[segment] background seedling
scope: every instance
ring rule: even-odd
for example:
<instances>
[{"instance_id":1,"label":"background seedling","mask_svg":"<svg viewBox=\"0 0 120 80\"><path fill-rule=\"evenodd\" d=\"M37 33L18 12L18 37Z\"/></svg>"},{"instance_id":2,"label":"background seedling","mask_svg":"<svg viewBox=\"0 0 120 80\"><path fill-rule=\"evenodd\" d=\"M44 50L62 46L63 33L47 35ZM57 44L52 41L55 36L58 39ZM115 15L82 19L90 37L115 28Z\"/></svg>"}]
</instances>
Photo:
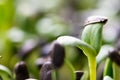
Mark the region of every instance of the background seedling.
<instances>
[{"instance_id":1,"label":"background seedling","mask_svg":"<svg viewBox=\"0 0 120 80\"><path fill-rule=\"evenodd\" d=\"M6 67L2 65L0 65L0 78L4 80L14 79L13 78L13 76L10 70Z\"/></svg>"}]
</instances>

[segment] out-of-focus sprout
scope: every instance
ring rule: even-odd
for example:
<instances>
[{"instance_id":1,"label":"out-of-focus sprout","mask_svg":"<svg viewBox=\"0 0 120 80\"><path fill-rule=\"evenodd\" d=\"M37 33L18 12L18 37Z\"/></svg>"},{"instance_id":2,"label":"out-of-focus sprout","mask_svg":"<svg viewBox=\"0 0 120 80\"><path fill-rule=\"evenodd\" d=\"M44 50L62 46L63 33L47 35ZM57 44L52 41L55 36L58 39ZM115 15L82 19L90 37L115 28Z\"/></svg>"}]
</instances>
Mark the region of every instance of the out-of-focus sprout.
<instances>
[{"instance_id":1,"label":"out-of-focus sprout","mask_svg":"<svg viewBox=\"0 0 120 80\"><path fill-rule=\"evenodd\" d=\"M108 57L109 53L110 50L113 49L113 46L109 45L103 45L100 50L99 53L96 58L98 64L98 66L100 62L101 64L101 60L102 61Z\"/></svg>"},{"instance_id":2,"label":"out-of-focus sprout","mask_svg":"<svg viewBox=\"0 0 120 80\"><path fill-rule=\"evenodd\" d=\"M17 63L15 66L15 79L18 80L24 80L29 78L29 75L27 67L25 62L22 61L22 62Z\"/></svg>"},{"instance_id":3,"label":"out-of-focus sprout","mask_svg":"<svg viewBox=\"0 0 120 80\"><path fill-rule=\"evenodd\" d=\"M112 67L112 63L110 59L107 59L105 63L106 63L104 69L103 76L109 76L113 78L113 72Z\"/></svg>"},{"instance_id":4,"label":"out-of-focus sprout","mask_svg":"<svg viewBox=\"0 0 120 80\"><path fill-rule=\"evenodd\" d=\"M120 69L120 61L119 63L120 59L120 55L118 50L113 49L113 50L109 52L109 57L112 62L113 75L113 79L115 80L119 80L119 79L120 73L119 75Z\"/></svg>"},{"instance_id":5,"label":"out-of-focus sprout","mask_svg":"<svg viewBox=\"0 0 120 80\"><path fill-rule=\"evenodd\" d=\"M8 32L8 36L12 42L18 42L18 43L23 41L24 39L24 32L16 27L11 28Z\"/></svg>"},{"instance_id":6,"label":"out-of-focus sprout","mask_svg":"<svg viewBox=\"0 0 120 80\"><path fill-rule=\"evenodd\" d=\"M113 80L111 77L107 76L105 76L103 80Z\"/></svg>"},{"instance_id":7,"label":"out-of-focus sprout","mask_svg":"<svg viewBox=\"0 0 120 80\"><path fill-rule=\"evenodd\" d=\"M18 7L17 5L17 10L18 14L23 16L28 17L35 15L37 11L33 5L28 2L29 3L22 1L24 2L19 2Z\"/></svg>"},{"instance_id":8,"label":"out-of-focus sprout","mask_svg":"<svg viewBox=\"0 0 120 80\"><path fill-rule=\"evenodd\" d=\"M37 79L30 78L28 79L24 79L27 80L39 80Z\"/></svg>"},{"instance_id":9,"label":"out-of-focus sprout","mask_svg":"<svg viewBox=\"0 0 120 80\"><path fill-rule=\"evenodd\" d=\"M0 77L4 80L6 80L13 79L13 76L11 71L6 67L2 65L0 65Z\"/></svg>"},{"instance_id":10,"label":"out-of-focus sprout","mask_svg":"<svg viewBox=\"0 0 120 80\"><path fill-rule=\"evenodd\" d=\"M25 16L30 16L36 14L38 12L49 12L54 11L59 8L59 6L64 2L61 0L54 0L56 1L50 0L43 0L45 1L41 0L20 0L22 1L17 1L17 5L18 3L17 7L18 13L19 13ZM47 4L48 3L50 4Z\"/></svg>"},{"instance_id":11,"label":"out-of-focus sprout","mask_svg":"<svg viewBox=\"0 0 120 80\"><path fill-rule=\"evenodd\" d=\"M38 21L36 27L37 32L42 36L48 38L53 38L58 37L58 36L67 34L69 30L67 25L61 20L60 19L60 18L52 16L48 17L46 17Z\"/></svg>"},{"instance_id":12,"label":"out-of-focus sprout","mask_svg":"<svg viewBox=\"0 0 120 80\"><path fill-rule=\"evenodd\" d=\"M62 4L62 0L55 0L54 2L53 0L44 0L44 1L43 0L39 0L39 9L44 12L47 12L47 11L53 10L57 8L60 6L60 4ZM38 0L36 0L36 3ZM49 3L49 4L46 4L46 3ZM32 1L32 0L31 0ZM34 1L34 0L33 1Z\"/></svg>"},{"instance_id":13,"label":"out-of-focus sprout","mask_svg":"<svg viewBox=\"0 0 120 80\"><path fill-rule=\"evenodd\" d=\"M52 43L52 48L50 52L50 57L49 55L50 59L46 62L45 61L45 65L44 63L43 65L40 72L41 76L40 74L41 77L39 78L42 80L75 80L74 68L72 66L65 58L65 52L64 47L55 41L55 42Z\"/></svg>"},{"instance_id":14,"label":"out-of-focus sprout","mask_svg":"<svg viewBox=\"0 0 120 80\"><path fill-rule=\"evenodd\" d=\"M119 63L120 59L119 51L117 50L113 49L109 51L109 53L108 57L109 57L106 61L105 67L104 70L104 76L109 76L114 79L116 80L120 80L119 79L120 74L119 76L120 68L120 61Z\"/></svg>"}]
</instances>

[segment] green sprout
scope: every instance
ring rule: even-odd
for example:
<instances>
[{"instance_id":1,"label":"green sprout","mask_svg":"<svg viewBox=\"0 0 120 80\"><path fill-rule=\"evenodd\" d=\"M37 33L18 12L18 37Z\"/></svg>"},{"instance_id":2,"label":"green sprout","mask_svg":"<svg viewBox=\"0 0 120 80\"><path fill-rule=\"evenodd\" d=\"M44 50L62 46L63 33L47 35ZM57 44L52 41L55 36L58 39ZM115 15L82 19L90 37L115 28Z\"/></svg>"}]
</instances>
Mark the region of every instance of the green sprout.
<instances>
[{"instance_id":1,"label":"green sprout","mask_svg":"<svg viewBox=\"0 0 120 80\"><path fill-rule=\"evenodd\" d=\"M4 80L6 80L13 79L13 76L11 71L6 67L2 65L0 65L0 77Z\"/></svg>"},{"instance_id":2,"label":"green sprout","mask_svg":"<svg viewBox=\"0 0 120 80\"><path fill-rule=\"evenodd\" d=\"M119 75L120 69L120 64L119 60L120 62L120 57L119 50L115 49L114 49L110 51L109 52L109 58L107 62L105 63L108 64L106 67L108 68L105 68L104 72L104 76L106 76L106 75L111 77L115 79L113 80L119 80L120 73ZM110 64L111 65L109 65L109 64ZM110 71L111 71L111 72L110 73ZM111 73L112 73L112 74L111 75Z\"/></svg>"},{"instance_id":3,"label":"green sprout","mask_svg":"<svg viewBox=\"0 0 120 80\"><path fill-rule=\"evenodd\" d=\"M98 16L92 16L88 18L85 23L85 27L82 33L81 40L74 37L68 36L62 36L57 39L57 42L61 44L61 45L68 46L76 46L81 49L82 49L85 55L87 56L89 65L90 73L90 80L96 80L96 65L97 65L96 61L96 57L98 54L102 44L102 31L103 25L107 22L107 18L106 17Z\"/></svg>"}]
</instances>

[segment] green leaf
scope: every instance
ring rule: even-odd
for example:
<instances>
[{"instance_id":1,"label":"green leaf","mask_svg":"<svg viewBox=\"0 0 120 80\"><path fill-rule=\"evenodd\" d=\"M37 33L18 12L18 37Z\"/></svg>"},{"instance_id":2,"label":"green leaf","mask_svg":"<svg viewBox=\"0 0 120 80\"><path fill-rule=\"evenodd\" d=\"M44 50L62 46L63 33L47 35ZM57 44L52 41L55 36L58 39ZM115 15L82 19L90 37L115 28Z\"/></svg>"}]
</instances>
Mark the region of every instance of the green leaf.
<instances>
[{"instance_id":1,"label":"green leaf","mask_svg":"<svg viewBox=\"0 0 120 80\"><path fill-rule=\"evenodd\" d=\"M88 44L77 38L70 36L62 36L58 38L57 41L59 44L66 46L76 46L83 50L86 56L96 56L96 53L94 48Z\"/></svg>"},{"instance_id":2,"label":"green leaf","mask_svg":"<svg viewBox=\"0 0 120 80\"><path fill-rule=\"evenodd\" d=\"M0 74L3 79L5 78L6 79L7 78L8 80L8 77L13 78L11 71L6 67L2 65L0 65Z\"/></svg>"},{"instance_id":3,"label":"green leaf","mask_svg":"<svg viewBox=\"0 0 120 80\"><path fill-rule=\"evenodd\" d=\"M106 44L108 45L103 45L100 50L99 53L96 58L97 59L97 63L98 65L104 60L108 57L109 53L110 50L114 48L112 47L114 46L110 45Z\"/></svg>"},{"instance_id":4,"label":"green leaf","mask_svg":"<svg viewBox=\"0 0 120 80\"><path fill-rule=\"evenodd\" d=\"M104 72L104 76L108 76L113 77L112 64L112 63L110 59L107 59L105 65Z\"/></svg>"},{"instance_id":5,"label":"green leaf","mask_svg":"<svg viewBox=\"0 0 120 80\"><path fill-rule=\"evenodd\" d=\"M105 76L103 80L113 80L111 77L107 76Z\"/></svg>"},{"instance_id":6,"label":"green leaf","mask_svg":"<svg viewBox=\"0 0 120 80\"><path fill-rule=\"evenodd\" d=\"M82 33L81 39L92 46L93 47L94 47L97 53L99 52L102 42L102 31L103 25L107 22L107 18L99 16L91 16L90 18L89 16L85 24L85 27Z\"/></svg>"},{"instance_id":7,"label":"green leaf","mask_svg":"<svg viewBox=\"0 0 120 80\"><path fill-rule=\"evenodd\" d=\"M102 26L101 28L102 24L99 23L98 25L98 23L96 24L87 25L84 30L82 36L82 40L86 42L95 48L97 52L99 52L102 42L101 43L102 39L102 35L101 37L102 30Z\"/></svg>"}]
</instances>

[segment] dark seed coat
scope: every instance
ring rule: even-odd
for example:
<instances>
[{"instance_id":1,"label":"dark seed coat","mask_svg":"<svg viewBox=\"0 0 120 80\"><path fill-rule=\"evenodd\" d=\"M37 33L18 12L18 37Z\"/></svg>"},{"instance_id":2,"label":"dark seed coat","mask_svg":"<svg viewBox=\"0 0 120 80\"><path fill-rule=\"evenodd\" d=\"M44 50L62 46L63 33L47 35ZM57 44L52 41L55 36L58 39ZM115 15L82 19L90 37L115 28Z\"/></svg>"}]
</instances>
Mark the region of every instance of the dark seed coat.
<instances>
[{"instance_id":1,"label":"dark seed coat","mask_svg":"<svg viewBox=\"0 0 120 80\"><path fill-rule=\"evenodd\" d=\"M17 63L15 66L15 72L16 80L24 80L29 78L29 75L26 64L24 64L26 63L22 61L22 62Z\"/></svg>"}]
</instances>

